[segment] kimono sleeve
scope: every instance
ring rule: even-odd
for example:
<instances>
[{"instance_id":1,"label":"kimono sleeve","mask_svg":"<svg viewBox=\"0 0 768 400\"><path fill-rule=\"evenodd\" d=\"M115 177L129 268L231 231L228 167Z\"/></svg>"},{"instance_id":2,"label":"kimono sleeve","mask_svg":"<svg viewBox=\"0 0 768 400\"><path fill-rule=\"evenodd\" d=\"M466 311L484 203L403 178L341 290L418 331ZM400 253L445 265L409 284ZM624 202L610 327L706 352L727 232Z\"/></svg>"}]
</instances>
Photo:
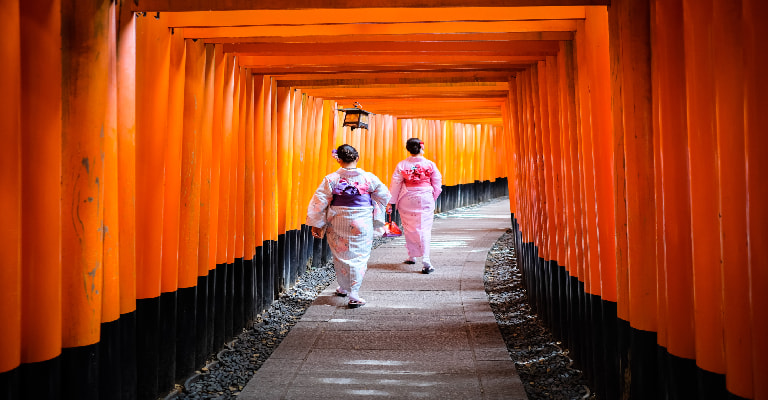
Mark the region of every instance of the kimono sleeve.
<instances>
[{"instance_id":1,"label":"kimono sleeve","mask_svg":"<svg viewBox=\"0 0 768 400\"><path fill-rule=\"evenodd\" d=\"M433 188L433 198L436 200L442 191L442 176L435 163L432 161L432 168L433 170L431 176L431 185Z\"/></svg>"},{"instance_id":2,"label":"kimono sleeve","mask_svg":"<svg viewBox=\"0 0 768 400\"><path fill-rule=\"evenodd\" d=\"M309 203L308 207L306 223L307 225L319 228L323 228L327 222L327 210L333 198L331 180L326 176L318 187Z\"/></svg>"},{"instance_id":3,"label":"kimono sleeve","mask_svg":"<svg viewBox=\"0 0 768 400\"><path fill-rule=\"evenodd\" d=\"M370 174L370 178L372 182L370 194L373 201L373 225L374 229L384 226L386 213L386 205L389 201L391 196L389 191L385 185L374 174Z\"/></svg>"},{"instance_id":4,"label":"kimono sleeve","mask_svg":"<svg viewBox=\"0 0 768 400\"><path fill-rule=\"evenodd\" d=\"M403 182L403 177L401 171L401 164L403 163L398 163L393 173L390 186L390 191L391 197L389 201L390 204L396 204L400 196L400 192L402 188Z\"/></svg>"}]
</instances>

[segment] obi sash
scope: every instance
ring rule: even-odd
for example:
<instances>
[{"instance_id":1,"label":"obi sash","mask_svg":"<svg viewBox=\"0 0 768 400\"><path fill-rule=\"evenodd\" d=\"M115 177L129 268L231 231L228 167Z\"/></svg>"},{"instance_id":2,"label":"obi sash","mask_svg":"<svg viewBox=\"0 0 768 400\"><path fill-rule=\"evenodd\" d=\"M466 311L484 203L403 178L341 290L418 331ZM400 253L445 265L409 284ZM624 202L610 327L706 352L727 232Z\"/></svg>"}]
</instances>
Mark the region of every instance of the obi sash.
<instances>
[{"instance_id":1,"label":"obi sash","mask_svg":"<svg viewBox=\"0 0 768 400\"><path fill-rule=\"evenodd\" d=\"M373 202L368 190L369 186L367 181L361 185L354 182L350 184L345 179L341 179L334 187L332 191L333 196L330 206L357 207L373 206Z\"/></svg>"},{"instance_id":2,"label":"obi sash","mask_svg":"<svg viewBox=\"0 0 768 400\"><path fill-rule=\"evenodd\" d=\"M405 186L409 188L418 187L432 187L430 183L426 182L407 182L406 180L405 185Z\"/></svg>"},{"instance_id":3,"label":"obi sash","mask_svg":"<svg viewBox=\"0 0 768 400\"><path fill-rule=\"evenodd\" d=\"M410 188L415 187L431 187L431 176L433 172L431 165L428 164L425 166L419 163L417 163L407 169L401 170L401 173L405 186Z\"/></svg>"}]
</instances>

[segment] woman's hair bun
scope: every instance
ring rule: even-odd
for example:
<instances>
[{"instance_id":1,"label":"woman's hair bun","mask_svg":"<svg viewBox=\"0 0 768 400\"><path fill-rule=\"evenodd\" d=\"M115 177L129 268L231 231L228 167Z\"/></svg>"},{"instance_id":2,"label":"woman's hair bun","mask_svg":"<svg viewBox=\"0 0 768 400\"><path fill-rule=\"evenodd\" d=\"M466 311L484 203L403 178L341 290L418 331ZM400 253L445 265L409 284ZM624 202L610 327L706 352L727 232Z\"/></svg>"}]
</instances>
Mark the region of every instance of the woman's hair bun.
<instances>
[{"instance_id":1,"label":"woman's hair bun","mask_svg":"<svg viewBox=\"0 0 768 400\"><path fill-rule=\"evenodd\" d=\"M422 141L418 138L411 138L407 140L406 145L406 150L413 155L416 155L420 153L422 148L421 145Z\"/></svg>"},{"instance_id":2,"label":"woman's hair bun","mask_svg":"<svg viewBox=\"0 0 768 400\"><path fill-rule=\"evenodd\" d=\"M359 155L356 149L350 145L346 144L343 144L337 148L337 155L339 159L343 162L348 163L352 162L358 159Z\"/></svg>"}]
</instances>

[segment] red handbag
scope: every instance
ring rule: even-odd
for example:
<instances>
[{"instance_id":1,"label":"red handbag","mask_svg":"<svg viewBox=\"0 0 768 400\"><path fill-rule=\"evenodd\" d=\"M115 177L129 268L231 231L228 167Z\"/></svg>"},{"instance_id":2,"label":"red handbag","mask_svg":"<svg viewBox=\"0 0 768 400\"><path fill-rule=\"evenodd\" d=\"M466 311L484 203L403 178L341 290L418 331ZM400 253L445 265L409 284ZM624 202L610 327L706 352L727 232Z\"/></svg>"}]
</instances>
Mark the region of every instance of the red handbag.
<instances>
[{"instance_id":1,"label":"red handbag","mask_svg":"<svg viewBox=\"0 0 768 400\"><path fill-rule=\"evenodd\" d=\"M402 235L402 232L395 222L391 221L391 213L388 213L387 216L387 223L386 221L383 237L397 237Z\"/></svg>"}]
</instances>

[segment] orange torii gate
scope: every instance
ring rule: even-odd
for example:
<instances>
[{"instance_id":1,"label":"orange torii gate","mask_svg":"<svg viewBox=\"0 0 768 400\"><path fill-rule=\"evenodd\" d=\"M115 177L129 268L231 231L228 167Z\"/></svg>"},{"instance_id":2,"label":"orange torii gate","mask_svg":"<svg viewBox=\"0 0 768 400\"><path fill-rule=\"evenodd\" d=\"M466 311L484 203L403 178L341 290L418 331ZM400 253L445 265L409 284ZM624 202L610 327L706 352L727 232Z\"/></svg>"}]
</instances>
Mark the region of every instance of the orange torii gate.
<instances>
[{"instance_id":1,"label":"orange torii gate","mask_svg":"<svg viewBox=\"0 0 768 400\"><path fill-rule=\"evenodd\" d=\"M766 210L764 110L768 82L763 76L766 5L756 0L655 0L633 1L517 0L494 6L481 1L443 1L428 8L414 1L354 3L326 0L293 2L289 11L277 2L145 0L137 6L100 0L32 2L4 0L3 83L0 219L0 321L7 332L0 344L0 389L11 398L22 398L21 384L44 377L51 383L23 390L44 397L109 398L124 390L129 398L153 398L193 371L294 281L308 264L322 259L322 246L309 238L302 216L319 179L334 168L329 151L346 142L361 150L360 166L387 182L409 136L420 137L444 174L446 189L437 208L447 210L508 192L519 257L534 307L571 349L598 393L608 398L670 396L768 398L766 335L768 220ZM374 113L367 133L341 128L341 107L357 100Z\"/></svg>"}]
</instances>

